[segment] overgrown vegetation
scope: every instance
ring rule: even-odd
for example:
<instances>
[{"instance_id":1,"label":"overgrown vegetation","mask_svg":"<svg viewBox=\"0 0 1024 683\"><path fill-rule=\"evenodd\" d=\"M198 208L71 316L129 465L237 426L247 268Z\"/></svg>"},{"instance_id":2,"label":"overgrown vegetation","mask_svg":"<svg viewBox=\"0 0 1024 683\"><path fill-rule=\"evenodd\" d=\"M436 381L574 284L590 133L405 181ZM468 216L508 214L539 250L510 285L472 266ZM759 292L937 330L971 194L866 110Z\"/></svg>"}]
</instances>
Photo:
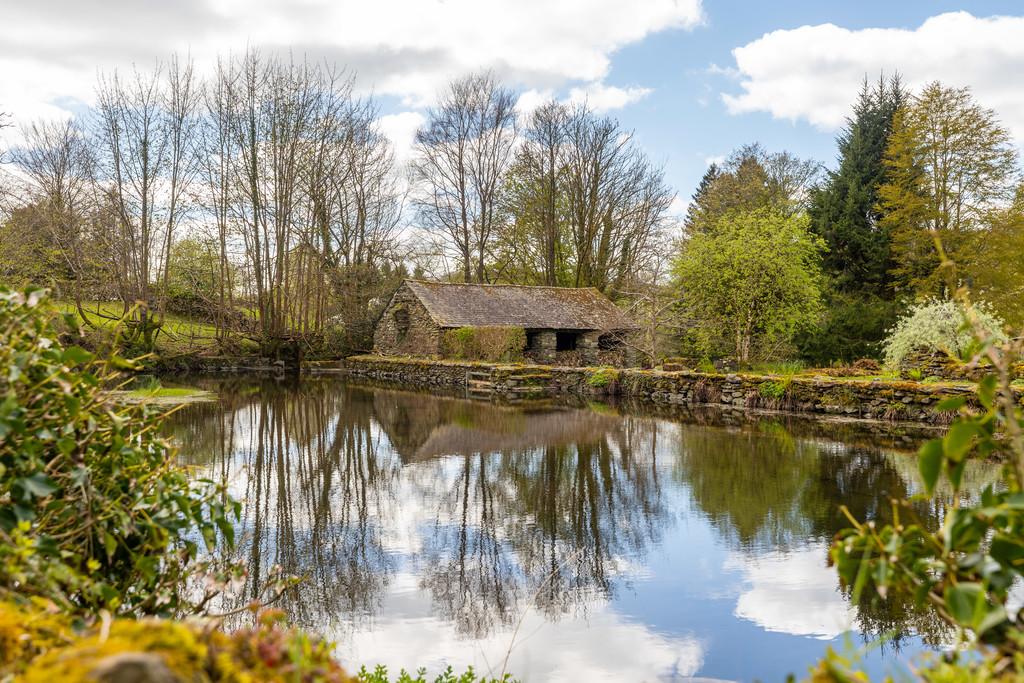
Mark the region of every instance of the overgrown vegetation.
<instances>
[{"instance_id":1,"label":"overgrown vegetation","mask_svg":"<svg viewBox=\"0 0 1024 683\"><path fill-rule=\"evenodd\" d=\"M600 368L589 373L587 377L587 385L594 388L607 388L618 380L619 375L618 371L612 368Z\"/></svg>"},{"instance_id":2,"label":"overgrown vegetation","mask_svg":"<svg viewBox=\"0 0 1024 683\"><path fill-rule=\"evenodd\" d=\"M193 480L174 460L172 447L157 434L157 415L143 406L114 406L106 402L99 388L111 378L105 366L80 347L63 347L56 338L42 290L30 289L23 293L2 289L0 298L0 396L0 592L10 595L45 597L72 611L107 609L115 612L168 614L189 609L193 601L183 592L186 577L197 571L201 545L212 548L218 533L230 542L237 504L213 483ZM114 357L114 366L131 367L130 361Z\"/></svg>"},{"instance_id":3,"label":"overgrown vegetation","mask_svg":"<svg viewBox=\"0 0 1024 683\"><path fill-rule=\"evenodd\" d=\"M443 352L445 356L459 359L495 362L510 362L522 360L527 337L523 328L496 326L476 326L472 327L462 327L446 331L442 341Z\"/></svg>"},{"instance_id":4,"label":"overgrown vegetation","mask_svg":"<svg viewBox=\"0 0 1024 683\"><path fill-rule=\"evenodd\" d=\"M943 478L952 494L938 527L920 520L910 499L893 499L890 524L857 519L843 508L852 526L836 535L829 555L855 605L865 596L874 603L912 598L919 606L926 606L956 631L958 642L943 655L929 655L916 673L925 681L1021 680L1024 675L1024 611L1010 608L1010 591L1024 579L1024 412L1012 388L1014 367L1024 353L1024 337L1009 342L986 308L972 305L965 289L956 295L957 343L965 336L971 340L959 350L971 349L971 363L985 361L992 371L978 384L979 409L968 408L965 396L948 398L934 408L939 411L960 411L944 436L922 445L917 462L927 497L934 496ZM964 473L970 460L996 458L1004 462L1002 486L988 485L980 492L965 489ZM830 652L813 673L814 682L868 680L846 661ZM936 247L950 280L954 282L955 266L945 255L940 235L935 235Z\"/></svg>"},{"instance_id":5,"label":"overgrown vegetation","mask_svg":"<svg viewBox=\"0 0 1024 683\"><path fill-rule=\"evenodd\" d=\"M25 682L60 681L70 683L85 683L98 680L195 681L224 682L251 681L270 682L315 681L326 683L347 683L352 680L332 656L333 645L300 630L284 627L281 613L268 611L260 615L255 626L238 629L229 634L208 624L151 619L134 620L122 618L90 625L47 611L44 604L22 605L0 602L0 675L16 674Z\"/></svg>"},{"instance_id":6,"label":"overgrown vegetation","mask_svg":"<svg viewBox=\"0 0 1024 683\"><path fill-rule=\"evenodd\" d=\"M745 364L756 358L772 357L773 347L788 344L796 332L811 326L821 309L820 240L808 232L806 218L790 216L766 208L754 211L726 214L702 233L691 238L675 266L679 286L685 294L681 305L703 331L698 340L697 355L727 348L740 363Z\"/></svg>"}]
</instances>

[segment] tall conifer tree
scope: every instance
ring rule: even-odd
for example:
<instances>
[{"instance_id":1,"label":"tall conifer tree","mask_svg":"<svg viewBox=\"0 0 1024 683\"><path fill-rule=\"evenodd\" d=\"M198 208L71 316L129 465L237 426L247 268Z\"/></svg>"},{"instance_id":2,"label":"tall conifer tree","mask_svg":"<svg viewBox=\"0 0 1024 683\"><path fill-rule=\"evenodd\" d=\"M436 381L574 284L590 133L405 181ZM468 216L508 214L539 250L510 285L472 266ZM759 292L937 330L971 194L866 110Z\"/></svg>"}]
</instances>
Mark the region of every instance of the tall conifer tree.
<instances>
[{"instance_id":1,"label":"tall conifer tree","mask_svg":"<svg viewBox=\"0 0 1024 683\"><path fill-rule=\"evenodd\" d=\"M886 285L890 266L890 233L881 223L878 189L888 179L884 156L892 128L894 115L907 97L897 76L886 81L883 77L874 86L865 81L846 127L837 140L839 153L837 169L829 174L827 182L814 193L810 210L812 229L825 240L829 250L825 258L825 269L835 277L835 287L839 292L868 294L889 298L893 294Z\"/></svg>"}]
</instances>

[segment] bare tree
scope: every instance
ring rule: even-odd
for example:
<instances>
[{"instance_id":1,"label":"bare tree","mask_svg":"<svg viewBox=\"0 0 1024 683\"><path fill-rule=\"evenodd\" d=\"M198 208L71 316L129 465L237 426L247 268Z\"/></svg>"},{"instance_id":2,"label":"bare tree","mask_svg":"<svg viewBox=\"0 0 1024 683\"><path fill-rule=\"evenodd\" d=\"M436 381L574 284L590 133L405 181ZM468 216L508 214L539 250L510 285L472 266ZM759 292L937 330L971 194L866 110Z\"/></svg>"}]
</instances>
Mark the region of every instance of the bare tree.
<instances>
[{"instance_id":1,"label":"bare tree","mask_svg":"<svg viewBox=\"0 0 1024 683\"><path fill-rule=\"evenodd\" d=\"M68 276L66 284L74 283L72 294L80 305L83 291L87 285L84 280L87 271L96 264L86 256L89 226L95 206L93 166L90 150L82 132L75 121L69 119L61 121L43 121L32 123L22 131L23 144L12 151L12 161L27 181L27 201L39 215L38 225L43 232L42 239L55 249Z\"/></svg>"},{"instance_id":2,"label":"bare tree","mask_svg":"<svg viewBox=\"0 0 1024 683\"><path fill-rule=\"evenodd\" d=\"M482 73L455 80L442 95L439 104L428 112L428 123L416 133L413 175L417 187L416 206L421 225L459 258L464 282L485 282L487 278L487 262L500 220L500 193L512 158L516 135L515 96L511 91L499 86L492 74Z\"/></svg>"},{"instance_id":3,"label":"bare tree","mask_svg":"<svg viewBox=\"0 0 1024 683\"><path fill-rule=\"evenodd\" d=\"M125 80L117 72L101 77L97 92L98 103L95 124L96 154L98 162L98 181L112 216L112 226L106 237L118 280L119 294L127 316L129 334L144 348L151 349L162 323L171 244L187 208L186 195L197 169L196 140L198 89L191 64L173 58L165 65L159 64L149 75L136 71Z\"/></svg>"},{"instance_id":4,"label":"bare tree","mask_svg":"<svg viewBox=\"0 0 1024 683\"><path fill-rule=\"evenodd\" d=\"M517 262L512 271L516 279L527 279L534 268L541 274L540 283L551 286L559 284L559 273L563 269L565 253L563 238L566 223L560 200L565 170L565 145L569 112L565 105L553 100L540 106L530 114L523 131L523 138L507 186L505 195L506 211L510 224L503 241L508 255L501 265L507 267L507 261Z\"/></svg>"},{"instance_id":5,"label":"bare tree","mask_svg":"<svg viewBox=\"0 0 1024 683\"><path fill-rule=\"evenodd\" d=\"M565 166L565 207L574 249L572 286L592 286L606 292L618 292L630 275L645 267L654 255L650 248L662 227L674 194L665 183L663 171L652 163L633 141L632 133L622 130L616 120L596 117L583 105L573 111L567 124L567 148Z\"/></svg>"}]
</instances>

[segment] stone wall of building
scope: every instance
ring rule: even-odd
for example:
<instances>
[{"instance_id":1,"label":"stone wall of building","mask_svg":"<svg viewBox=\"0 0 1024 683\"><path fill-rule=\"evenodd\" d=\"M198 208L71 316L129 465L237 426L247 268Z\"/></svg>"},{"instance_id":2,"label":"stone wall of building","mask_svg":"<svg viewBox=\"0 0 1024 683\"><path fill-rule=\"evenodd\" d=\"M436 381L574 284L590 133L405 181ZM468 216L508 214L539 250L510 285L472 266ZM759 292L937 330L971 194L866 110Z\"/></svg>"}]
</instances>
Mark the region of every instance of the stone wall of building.
<instances>
[{"instance_id":1,"label":"stone wall of building","mask_svg":"<svg viewBox=\"0 0 1024 683\"><path fill-rule=\"evenodd\" d=\"M435 357L440 355L442 332L430 316L423 305L407 286L403 285L396 293L377 325L374 335L374 349L376 353L392 356L416 356Z\"/></svg>"},{"instance_id":2,"label":"stone wall of building","mask_svg":"<svg viewBox=\"0 0 1024 683\"><path fill-rule=\"evenodd\" d=\"M567 395L590 397L617 396L651 405L715 405L738 410L770 410L877 420L940 423L951 421L953 414L935 409L940 400L953 396L966 396L969 405L976 404L974 387L970 385L932 384L918 382L849 380L820 377L780 377L733 374L720 375L686 371L674 372L629 369L593 368L567 368L532 365L503 365L358 356L345 360L344 371L348 375L424 388L442 386L452 389L467 389L472 377L476 384L489 388L485 397L500 398L524 397L533 398ZM1024 402L1019 390L1017 399ZM524 396L524 385L530 388Z\"/></svg>"}]
</instances>

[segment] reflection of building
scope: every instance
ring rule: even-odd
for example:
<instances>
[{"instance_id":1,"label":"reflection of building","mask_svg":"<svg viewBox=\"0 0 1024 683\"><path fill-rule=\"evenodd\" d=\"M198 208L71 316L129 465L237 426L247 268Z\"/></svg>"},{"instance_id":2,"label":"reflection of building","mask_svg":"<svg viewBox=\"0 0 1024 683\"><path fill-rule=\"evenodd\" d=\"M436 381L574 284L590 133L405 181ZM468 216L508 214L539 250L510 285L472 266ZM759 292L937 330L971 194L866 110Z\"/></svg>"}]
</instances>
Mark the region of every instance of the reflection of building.
<instances>
[{"instance_id":1,"label":"reflection of building","mask_svg":"<svg viewBox=\"0 0 1024 683\"><path fill-rule=\"evenodd\" d=\"M621 346L623 335L637 329L636 323L595 288L574 288L440 283L406 280L391 300L375 330L374 347L379 354L395 355L439 356L442 352L442 338L445 331L462 327L520 327L526 332L527 352L538 361L548 363L557 361L559 352L578 351L586 364L599 363L601 350L609 351Z\"/></svg>"},{"instance_id":2,"label":"reflection of building","mask_svg":"<svg viewBox=\"0 0 1024 683\"><path fill-rule=\"evenodd\" d=\"M465 455L517 451L536 448L595 443L622 424L620 418L587 410L552 407L529 411L474 401L435 397L425 400L423 394L379 391L374 394L374 415L392 446L404 462L414 462L447 455Z\"/></svg>"}]
</instances>

